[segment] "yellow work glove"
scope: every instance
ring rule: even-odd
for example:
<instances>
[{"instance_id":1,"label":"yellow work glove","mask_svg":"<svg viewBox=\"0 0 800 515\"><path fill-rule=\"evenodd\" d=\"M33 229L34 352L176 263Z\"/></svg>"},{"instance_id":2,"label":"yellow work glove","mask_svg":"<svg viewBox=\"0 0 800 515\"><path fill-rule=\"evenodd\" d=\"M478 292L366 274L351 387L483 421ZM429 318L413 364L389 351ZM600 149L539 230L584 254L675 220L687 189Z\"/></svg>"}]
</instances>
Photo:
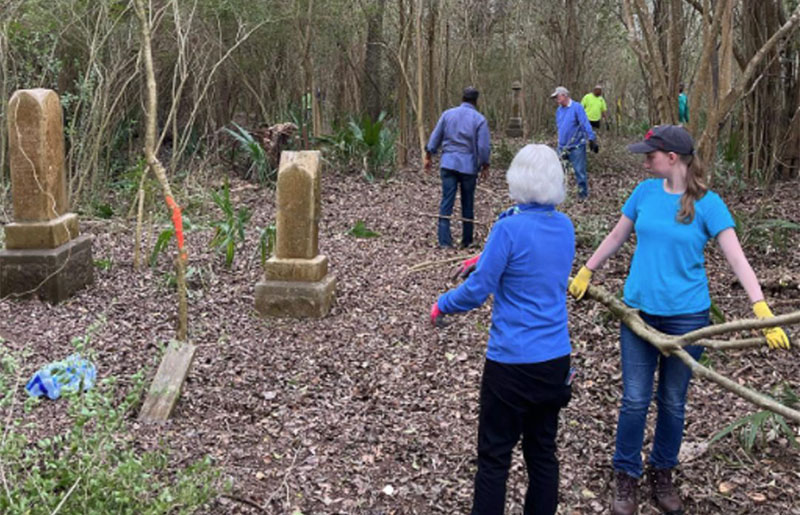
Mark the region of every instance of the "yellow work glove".
<instances>
[{"instance_id":1,"label":"yellow work glove","mask_svg":"<svg viewBox=\"0 0 800 515\"><path fill-rule=\"evenodd\" d=\"M592 276L592 271L585 266L582 266L575 278L570 283L568 287L568 291L574 298L578 300L582 299L587 289Z\"/></svg>"},{"instance_id":2,"label":"yellow work glove","mask_svg":"<svg viewBox=\"0 0 800 515\"><path fill-rule=\"evenodd\" d=\"M762 330L766 338L768 344L771 349L775 349L779 348L788 349L790 348L790 343L787 334L779 327L773 327L771 328L766 328ZM774 316L766 302L762 300L757 302L753 305L753 311L757 318L764 319L773 318Z\"/></svg>"}]
</instances>

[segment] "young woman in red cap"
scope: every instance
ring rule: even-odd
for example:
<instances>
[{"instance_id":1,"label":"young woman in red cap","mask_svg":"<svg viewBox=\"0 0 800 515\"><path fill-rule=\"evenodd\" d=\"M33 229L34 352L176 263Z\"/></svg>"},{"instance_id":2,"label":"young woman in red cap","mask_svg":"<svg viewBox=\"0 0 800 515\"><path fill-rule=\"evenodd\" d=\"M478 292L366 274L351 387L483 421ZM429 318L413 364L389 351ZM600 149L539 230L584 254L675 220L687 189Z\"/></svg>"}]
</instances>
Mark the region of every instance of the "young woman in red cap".
<instances>
[{"instance_id":1,"label":"young woman in red cap","mask_svg":"<svg viewBox=\"0 0 800 515\"><path fill-rule=\"evenodd\" d=\"M703 183L703 170L694 152L694 141L683 126L665 125L652 128L642 141L628 147L631 152L644 154L644 168L655 177L639 183L622 208L622 217L569 285L569 293L579 300L584 295L593 273L636 231L636 246L624 290L624 303L639 311L644 321L662 333L678 335L709 325L710 298L704 263L704 246L714 238L750 299L757 318L769 318L773 316L765 301L757 279L743 252L734 229L735 223L725 203ZM641 454L647 413L653 394L654 374L658 369L659 378L656 399L658 410L653 446L648 461L648 475L656 502L665 513L683 514L682 501L672 483L672 470L677 464L684 426L684 413L691 370L676 357L663 357L658 350L622 324L620 338L623 390L613 462L616 485L612 513L621 515L636 513L638 480L644 474ZM789 342L784 330L776 327L764 331L770 348L789 348ZM684 349L698 360L704 350L702 346L688 346Z\"/></svg>"}]
</instances>

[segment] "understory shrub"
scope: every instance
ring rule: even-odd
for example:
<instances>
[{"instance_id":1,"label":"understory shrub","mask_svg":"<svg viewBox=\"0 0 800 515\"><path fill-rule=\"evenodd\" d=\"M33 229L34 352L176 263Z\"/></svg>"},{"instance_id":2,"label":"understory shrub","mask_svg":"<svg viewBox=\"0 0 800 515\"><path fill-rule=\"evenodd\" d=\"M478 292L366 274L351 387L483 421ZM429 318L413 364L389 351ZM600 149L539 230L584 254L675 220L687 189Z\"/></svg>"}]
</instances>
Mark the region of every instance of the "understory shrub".
<instances>
[{"instance_id":1,"label":"understory shrub","mask_svg":"<svg viewBox=\"0 0 800 515\"><path fill-rule=\"evenodd\" d=\"M215 228L215 234L210 243L212 247L225 254L225 264L227 268L231 268L235 253L237 244L245 240L245 228L252 215L247 206L235 210L231 202L229 186L226 179L221 192L212 192L212 199L215 204L223 213L223 219L212 222L211 226Z\"/></svg>"},{"instance_id":2,"label":"understory shrub","mask_svg":"<svg viewBox=\"0 0 800 515\"><path fill-rule=\"evenodd\" d=\"M216 497L219 473L208 456L183 469L175 470L169 466L168 451L163 448L152 452L139 452L126 430L126 419L138 403L144 387L144 375L140 372L129 378L132 385L129 392L119 400L114 394L115 378L103 379L91 390L82 394L66 394L59 402L65 402L69 426L60 433L33 440L27 436L37 430L36 419L40 401L29 397L22 407L23 416L16 413L18 393L23 386L19 365L22 357L9 351L0 339L0 416L5 423L0 438L0 514L99 513L140 514L192 513Z\"/></svg>"},{"instance_id":3,"label":"understory shrub","mask_svg":"<svg viewBox=\"0 0 800 515\"><path fill-rule=\"evenodd\" d=\"M728 434L735 434L741 447L747 452L751 452L757 448L764 448L769 442L781 437L785 438L792 447L800 447L792 429L782 415L768 410L762 410L737 419L713 436L708 444L713 444ZM790 408L796 408L800 403L800 398L787 384L783 384L781 392L777 399L782 404Z\"/></svg>"},{"instance_id":4,"label":"understory shrub","mask_svg":"<svg viewBox=\"0 0 800 515\"><path fill-rule=\"evenodd\" d=\"M233 122L236 131L226 128L223 129L236 140L249 162L248 167L244 174L244 178L250 180L254 178L262 185L276 181L277 170L272 167L266 152L262 146L253 136L248 130Z\"/></svg>"},{"instance_id":5,"label":"understory shrub","mask_svg":"<svg viewBox=\"0 0 800 515\"><path fill-rule=\"evenodd\" d=\"M385 113L381 113L377 120L373 121L366 115L359 120L351 119L343 126L335 129L333 133L316 138L317 143L321 144L327 151L328 157L338 169L345 171L361 170L367 180L372 181L376 178L387 179L394 174L395 144L396 134L387 124Z\"/></svg>"}]
</instances>

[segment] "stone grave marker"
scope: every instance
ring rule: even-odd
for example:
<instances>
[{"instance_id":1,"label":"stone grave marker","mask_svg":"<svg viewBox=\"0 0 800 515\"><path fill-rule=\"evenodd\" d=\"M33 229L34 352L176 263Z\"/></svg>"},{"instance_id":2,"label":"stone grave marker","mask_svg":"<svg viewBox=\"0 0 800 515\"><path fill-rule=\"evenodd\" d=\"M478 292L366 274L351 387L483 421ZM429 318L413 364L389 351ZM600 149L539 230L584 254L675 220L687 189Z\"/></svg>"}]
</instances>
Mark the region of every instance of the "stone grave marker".
<instances>
[{"instance_id":1,"label":"stone grave marker","mask_svg":"<svg viewBox=\"0 0 800 515\"><path fill-rule=\"evenodd\" d=\"M11 97L7 111L14 222L5 225L5 249L0 251L0 298L36 296L52 303L63 301L76 291L93 282L92 236L79 234L77 214L68 212L62 111L58 95L53 90L41 89L17 90Z\"/></svg>"},{"instance_id":2,"label":"stone grave marker","mask_svg":"<svg viewBox=\"0 0 800 515\"><path fill-rule=\"evenodd\" d=\"M523 123L521 115L521 92L522 86L519 81L514 81L512 84L512 113L506 131L506 136L511 137L523 137Z\"/></svg>"},{"instance_id":3,"label":"stone grave marker","mask_svg":"<svg viewBox=\"0 0 800 515\"><path fill-rule=\"evenodd\" d=\"M292 152L286 151L281 154L277 187L276 242L275 254L266 262L264 277L256 284L255 307L262 316L323 317L328 313L333 301L336 281L335 277L329 274L327 257L318 253L318 229L320 214L320 174L321 160L319 151L308 151Z\"/></svg>"}]
</instances>

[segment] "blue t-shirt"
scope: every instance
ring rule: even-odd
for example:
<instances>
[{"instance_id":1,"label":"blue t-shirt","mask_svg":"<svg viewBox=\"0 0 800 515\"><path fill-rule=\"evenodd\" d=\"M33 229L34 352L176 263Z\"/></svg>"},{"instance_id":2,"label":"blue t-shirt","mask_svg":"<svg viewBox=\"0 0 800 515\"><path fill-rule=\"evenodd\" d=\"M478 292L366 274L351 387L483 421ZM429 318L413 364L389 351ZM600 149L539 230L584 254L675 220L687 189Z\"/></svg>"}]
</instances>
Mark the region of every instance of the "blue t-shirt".
<instances>
[{"instance_id":1,"label":"blue t-shirt","mask_svg":"<svg viewBox=\"0 0 800 515\"><path fill-rule=\"evenodd\" d=\"M632 193L622 208L622 213L634 222L637 242L624 290L624 300L627 305L650 314L665 316L696 313L709 308L711 303L704 263L704 248L709 239L715 238L722 230L736 226L726 204L716 193L709 191L695 203L695 216L690 224L680 223L677 219L681 195L665 192L663 179L648 179L639 184Z\"/></svg>"},{"instance_id":2,"label":"blue t-shirt","mask_svg":"<svg viewBox=\"0 0 800 515\"><path fill-rule=\"evenodd\" d=\"M573 224L568 217L549 206L534 204L523 204L515 207L509 216L503 216L494 224L474 272L459 287L440 296L437 304L443 313L464 312L480 306L490 294L494 295L491 326L486 357L497 362L511 364L543 362L569 354L571 349L567 324L566 296L567 282L575 252Z\"/></svg>"}]
</instances>

